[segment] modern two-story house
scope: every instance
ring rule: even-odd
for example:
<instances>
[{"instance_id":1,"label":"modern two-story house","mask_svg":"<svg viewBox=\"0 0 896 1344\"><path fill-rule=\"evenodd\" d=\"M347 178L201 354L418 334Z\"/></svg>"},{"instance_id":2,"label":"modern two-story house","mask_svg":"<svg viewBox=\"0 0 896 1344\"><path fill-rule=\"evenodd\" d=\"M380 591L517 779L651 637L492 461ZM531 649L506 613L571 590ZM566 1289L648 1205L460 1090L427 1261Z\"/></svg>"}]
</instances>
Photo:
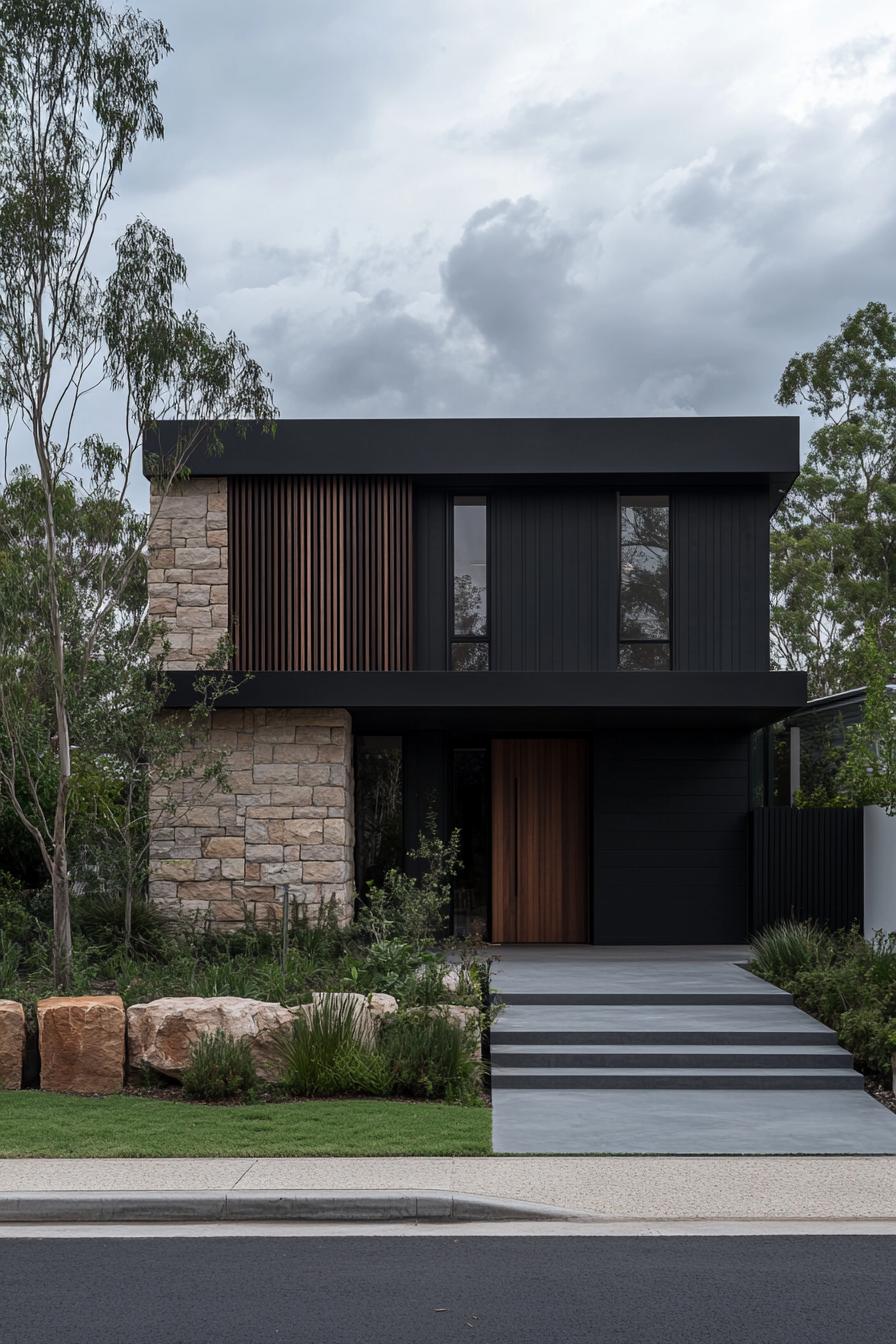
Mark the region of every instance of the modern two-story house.
<instances>
[{"instance_id":1,"label":"modern two-story house","mask_svg":"<svg viewBox=\"0 0 896 1344\"><path fill-rule=\"evenodd\" d=\"M480 926L494 942L732 943L748 933L748 814L763 772L750 758L755 732L805 704L804 675L769 671L768 520L799 472L798 420L774 418L280 422L276 434L225 434L221 453L193 457L190 478L164 500L151 540L150 609L169 626L172 707L190 704L196 673L223 634L231 632L240 690L215 715L213 738L229 751L230 793L189 795L155 825L150 895L168 908L201 912L220 924L277 917L285 885L294 901L333 901L346 919L364 886L404 860L430 816L441 833L459 828L464 864L451 915L458 933ZM178 427L162 424L151 436L151 453L169 451Z\"/></svg>"}]
</instances>

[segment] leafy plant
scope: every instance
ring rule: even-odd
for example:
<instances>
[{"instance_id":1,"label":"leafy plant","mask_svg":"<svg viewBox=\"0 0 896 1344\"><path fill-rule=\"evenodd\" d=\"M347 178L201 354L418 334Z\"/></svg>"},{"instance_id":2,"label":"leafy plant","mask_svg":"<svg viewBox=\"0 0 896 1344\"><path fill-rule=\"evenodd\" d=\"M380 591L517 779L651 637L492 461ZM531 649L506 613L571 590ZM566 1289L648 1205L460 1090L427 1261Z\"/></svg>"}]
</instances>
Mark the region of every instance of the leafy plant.
<instances>
[{"instance_id":1,"label":"leafy plant","mask_svg":"<svg viewBox=\"0 0 896 1344\"><path fill-rule=\"evenodd\" d=\"M362 1038L359 1033L354 1006L350 1000L328 997L319 1003L311 1013L297 1016L291 1033L279 1046L282 1068L282 1084L287 1092L295 1096L353 1095L383 1095L387 1090L387 1078L374 1040Z\"/></svg>"},{"instance_id":2,"label":"leafy plant","mask_svg":"<svg viewBox=\"0 0 896 1344\"><path fill-rule=\"evenodd\" d=\"M397 1013L383 1020L377 1048L388 1072L389 1090L396 1094L433 1100L442 1099L457 1103L470 1103L477 1099L483 1065L473 1057L478 1027L464 1029L445 1014L414 1010Z\"/></svg>"},{"instance_id":3,"label":"leafy plant","mask_svg":"<svg viewBox=\"0 0 896 1344\"><path fill-rule=\"evenodd\" d=\"M460 833L456 828L446 843L439 835L434 814L429 814L424 831L420 832L416 849L408 852L410 872L394 869L388 871L381 885L369 884L357 920L360 929L376 943L394 940L407 943L416 951L427 947L444 935L454 879L461 870Z\"/></svg>"},{"instance_id":4,"label":"leafy plant","mask_svg":"<svg viewBox=\"0 0 896 1344\"><path fill-rule=\"evenodd\" d=\"M213 1032L203 1034L191 1048L188 1065L183 1076L183 1091L187 1097L204 1101L218 1101L237 1098L250 1099L257 1088L257 1078L248 1040L244 1038L235 1039L219 1028Z\"/></svg>"}]
</instances>

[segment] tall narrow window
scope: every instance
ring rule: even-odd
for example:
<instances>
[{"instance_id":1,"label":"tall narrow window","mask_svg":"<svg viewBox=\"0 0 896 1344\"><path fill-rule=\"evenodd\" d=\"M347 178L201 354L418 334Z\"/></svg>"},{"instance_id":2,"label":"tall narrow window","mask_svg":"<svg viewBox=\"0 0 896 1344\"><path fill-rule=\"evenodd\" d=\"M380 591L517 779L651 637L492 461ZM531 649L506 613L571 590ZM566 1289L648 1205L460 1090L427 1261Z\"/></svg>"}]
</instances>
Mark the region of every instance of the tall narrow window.
<instances>
[{"instance_id":1,"label":"tall narrow window","mask_svg":"<svg viewBox=\"0 0 896 1344\"><path fill-rule=\"evenodd\" d=\"M620 497L620 550L619 669L648 670L666 670L670 667L669 578L669 502L667 496L632 496Z\"/></svg>"},{"instance_id":2,"label":"tall narrow window","mask_svg":"<svg viewBox=\"0 0 896 1344\"><path fill-rule=\"evenodd\" d=\"M487 670L489 665L487 586L487 530L486 501L484 496L455 496L453 503L453 569L451 663L452 670Z\"/></svg>"}]
</instances>

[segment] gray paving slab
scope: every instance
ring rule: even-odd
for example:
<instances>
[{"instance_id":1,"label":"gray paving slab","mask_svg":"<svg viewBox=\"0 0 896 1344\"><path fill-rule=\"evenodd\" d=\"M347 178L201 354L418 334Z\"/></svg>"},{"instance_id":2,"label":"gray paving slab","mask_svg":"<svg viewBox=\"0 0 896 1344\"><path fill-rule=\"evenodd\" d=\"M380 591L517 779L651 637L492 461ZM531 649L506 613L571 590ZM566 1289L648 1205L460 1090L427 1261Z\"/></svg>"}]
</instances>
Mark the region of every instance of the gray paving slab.
<instances>
[{"instance_id":1,"label":"gray paving slab","mask_svg":"<svg viewBox=\"0 0 896 1344\"><path fill-rule=\"evenodd\" d=\"M823 1036L833 1036L831 1030L801 1010L791 1005L771 1002L763 1005L724 1004L720 1005L605 1005L543 1005L511 1004L502 1008L493 1029L493 1034L538 1028L613 1031L622 1029L652 1032L668 1029L678 1032L687 1030L734 1031L754 1030L757 1026L766 1031L788 1031L796 1027ZM757 1007L761 1009L761 1016L757 1016Z\"/></svg>"},{"instance_id":2,"label":"gray paving slab","mask_svg":"<svg viewBox=\"0 0 896 1344\"><path fill-rule=\"evenodd\" d=\"M646 949L639 959L617 959L605 956L602 948L544 947L521 954L517 949L507 953L492 968L492 989L495 994L575 994L579 993L669 996L696 994L706 997L748 993L782 1001L782 990L747 971L732 960L717 958L658 958Z\"/></svg>"},{"instance_id":3,"label":"gray paving slab","mask_svg":"<svg viewBox=\"0 0 896 1344\"><path fill-rule=\"evenodd\" d=\"M684 1089L596 1090L497 1089L493 1096L493 1146L496 1153L725 1154L896 1154L896 1116L862 1091L688 1090Z\"/></svg>"}]
</instances>

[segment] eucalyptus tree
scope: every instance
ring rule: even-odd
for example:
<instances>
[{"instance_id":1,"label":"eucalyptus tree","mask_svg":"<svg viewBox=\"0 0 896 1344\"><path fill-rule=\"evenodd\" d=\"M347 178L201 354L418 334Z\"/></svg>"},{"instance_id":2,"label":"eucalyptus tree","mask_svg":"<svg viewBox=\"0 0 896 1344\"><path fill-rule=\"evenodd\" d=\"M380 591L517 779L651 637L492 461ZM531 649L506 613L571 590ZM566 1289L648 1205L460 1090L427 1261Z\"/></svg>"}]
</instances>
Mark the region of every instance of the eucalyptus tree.
<instances>
[{"instance_id":1,"label":"eucalyptus tree","mask_svg":"<svg viewBox=\"0 0 896 1344\"><path fill-rule=\"evenodd\" d=\"M772 533L772 649L776 666L808 670L811 694L820 695L864 683L869 675L867 631L893 674L896 669L896 318L882 302L871 302L845 319L838 334L822 342L815 351L792 357L784 370L777 396L780 405L803 404L818 421L800 477L776 515Z\"/></svg>"},{"instance_id":2,"label":"eucalyptus tree","mask_svg":"<svg viewBox=\"0 0 896 1344\"><path fill-rule=\"evenodd\" d=\"M155 510L196 451L215 451L220 425L253 417L270 423L275 412L267 377L234 333L217 340L195 312L175 307L175 290L186 281L186 264L165 232L141 216L125 228L108 257L99 235L122 172L141 141L163 138L155 69L170 50L165 28L129 8L114 10L92 0L0 0L0 404L5 412L7 451L23 445L39 485L42 554L37 562L7 571L4 609L0 611L0 786L39 848L53 891L54 973L61 988L70 982L71 950L69 819L73 774L72 714L90 693L100 648L143 580L149 518L123 509L135 472L143 428L162 417L185 422L169 455L155 463ZM97 526L87 556L89 601L76 603L60 545L59 512L67 488L89 504ZM36 806L25 762L33 759L37 696L48 691L51 723L42 748L53 756L56 782L51 806ZM113 393L121 428L113 439L90 428L98 394Z\"/></svg>"}]
</instances>

